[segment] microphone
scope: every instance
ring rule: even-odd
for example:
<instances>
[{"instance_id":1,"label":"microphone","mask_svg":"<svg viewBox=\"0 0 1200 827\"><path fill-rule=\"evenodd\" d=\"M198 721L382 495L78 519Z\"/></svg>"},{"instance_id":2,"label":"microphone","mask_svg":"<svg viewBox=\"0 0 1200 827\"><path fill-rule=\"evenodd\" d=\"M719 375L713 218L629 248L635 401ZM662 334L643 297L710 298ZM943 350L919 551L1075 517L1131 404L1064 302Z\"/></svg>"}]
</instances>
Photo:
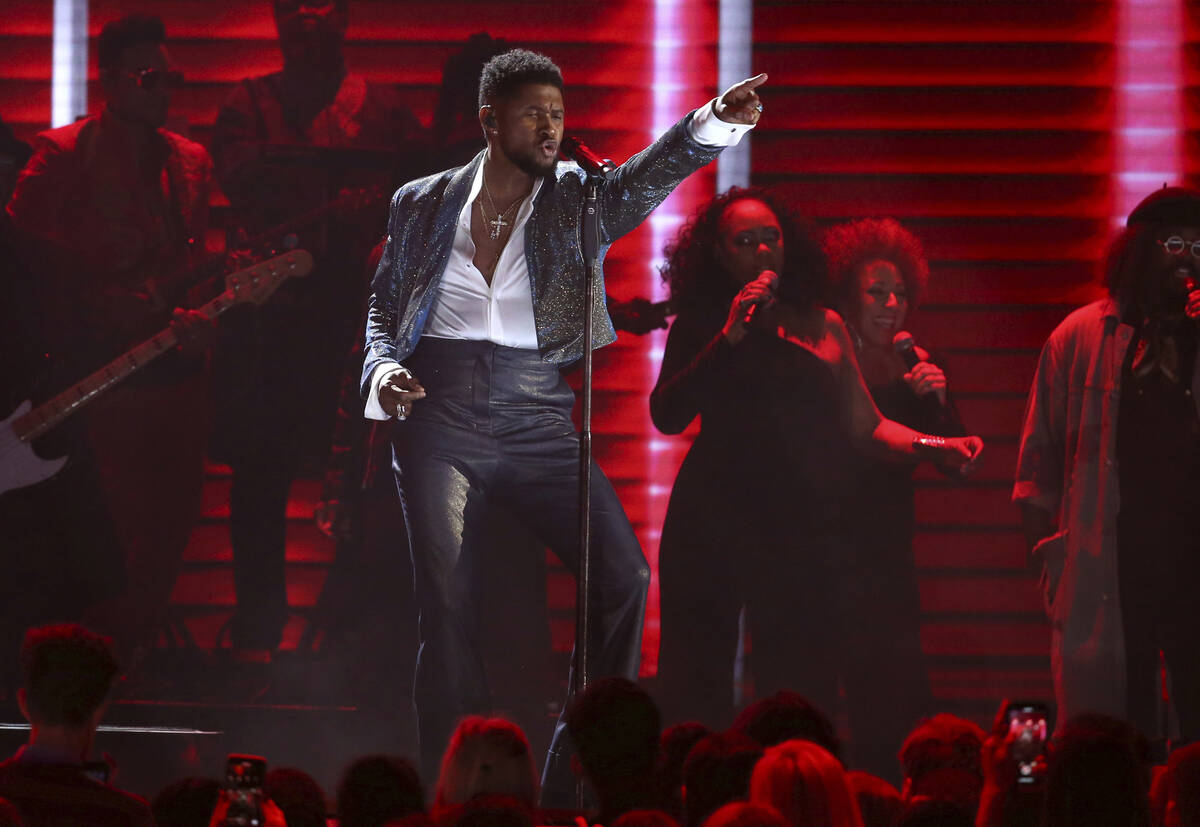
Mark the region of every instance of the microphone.
<instances>
[{"instance_id":1,"label":"microphone","mask_svg":"<svg viewBox=\"0 0 1200 827\"><path fill-rule=\"evenodd\" d=\"M899 331L893 338L893 347L896 353L900 356L906 367L910 372L922 360L915 350L915 341L913 336L906 331Z\"/></svg>"},{"instance_id":2,"label":"microphone","mask_svg":"<svg viewBox=\"0 0 1200 827\"><path fill-rule=\"evenodd\" d=\"M567 158L574 161L590 175L600 177L606 180L612 179L615 175L617 167L610 159L603 158L589 148L580 140L573 136L566 136L561 141L559 147L561 153Z\"/></svg>"},{"instance_id":3,"label":"microphone","mask_svg":"<svg viewBox=\"0 0 1200 827\"><path fill-rule=\"evenodd\" d=\"M906 331L898 331L893 338L893 347L895 351L901 358L906 367L910 371L923 361L915 349L915 341L913 336ZM936 409L939 413L944 406L934 391L928 391L921 397L931 409Z\"/></svg>"},{"instance_id":4,"label":"microphone","mask_svg":"<svg viewBox=\"0 0 1200 827\"><path fill-rule=\"evenodd\" d=\"M769 290L772 295L777 290L779 282L779 277L773 270L763 270L755 281L765 280L769 282ZM748 307L743 318L743 324L749 327L760 305L756 302Z\"/></svg>"}]
</instances>

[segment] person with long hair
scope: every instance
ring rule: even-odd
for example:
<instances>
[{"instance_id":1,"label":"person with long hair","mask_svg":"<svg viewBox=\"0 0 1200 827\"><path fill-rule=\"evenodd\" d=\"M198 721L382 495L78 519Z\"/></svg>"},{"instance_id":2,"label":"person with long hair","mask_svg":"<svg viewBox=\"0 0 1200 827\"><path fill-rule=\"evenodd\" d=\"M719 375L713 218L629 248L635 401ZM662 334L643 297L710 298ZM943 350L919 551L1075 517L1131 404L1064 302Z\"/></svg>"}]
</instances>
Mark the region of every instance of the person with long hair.
<instances>
[{"instance_id":1,"label":"person with long hair","mask_svg":"<svg viewBox=\"0 0 1200 827\"><path fill-rule=\"evenodd\" d=\"M932 712L932 699L920 641L920 599L912 545L915 528L913 475L917 461L899 462L856 450L848 459L853 468L856 519L849 521L850 539L843 565L848 574L842 597L863 608L848 615L843 641L859 655L847 663L843 681L851 728L853 764L883 777L897 778L896 752L911 726ZM831 266L830 304L845 320L867 388L882 415L923 432L945 436L962 436L966 433L948 390L947 377L936 359L919 346L908 349L911 369L893 343L912 339L902 328L926 291L930 270L919 239L891 218L857 220L833 227L825 234L824 247ZM956 467L943 468L952 476Z\"/></svg>"},{"instance_id":2,"label":"person with long hair","mask_svg":"<svg viewBox=\"0 0 1200 827\"><path fill-rule=\"evenodd\" d=\"M668 248L664 274L677 315L669 334L659 379L649 401L653 422L663 433L680 433L699 415L702 427L676 478L663 529L660 552L662 638L659 665L660 692L668 720L695 719L717 727L727 726L732 715L732 666L738 642L739 612L746 607L751 635L753 674L758 695L794 688L826 710L835 707L839 667L846 654L836 638L842 606L836 593L851 472L846 460L851 444L899 458L929 455L951 464L970 465L983 447L979 437L942 439L918 432L880 416L862 380L851 339L839 315L820 306L827 282L827 262L819 242L791 207L773 190L735 188L702 206Z\"/></svg>"},{"instance_id":3,"label":"person with long hair","mask_svg":"<svg viewBox=\"0 0 1200 827\"><path fill-rule=\"evenodd\" d=\"M780 812L789 827L863 827L861 815L844 769L837 759L821 746L805 740L792 740L768 749L756 766L751 778L749 799L751 803L770 806Z\"/></svg>"},{"instance_id":4,"label":"person with long hair","mask_svg":"<svg viewBox=\"0 0 1200 827\"><path fill-rule=\"evenodd\" d=\"M1013 495L1021 507L1026 538L1042 570L1043 599L1052 625L1051 654L1059 722L1088 710L1131 721L1141 732L1162 738L1156 686L1161 670L1160 651L1170 676L1171 697L1184 743L1200 739L1200 616L1195 607L1200 580L1200 535L1194 518L1200 506L1200 288L1200 189L1171 186L1148 195L1132 212L1106 258L1109 296L1072 312L1051 334L1043 348L1027 404Z\"/></svg>"},{"instance_id":5,"label":"person with long hair","mask_svg":"<svg viewBox=\"0 0 1200 827\"><path fill-rule=\"evenodd\" d=\"M514 797L531 810L536 806L538 787L537 775L528 741L518 726L504 719L469 715L460 722L452 737L443 759L435 791L434 815L463 804L480 795L500 795Z\"/></svg>"}]
</instances>

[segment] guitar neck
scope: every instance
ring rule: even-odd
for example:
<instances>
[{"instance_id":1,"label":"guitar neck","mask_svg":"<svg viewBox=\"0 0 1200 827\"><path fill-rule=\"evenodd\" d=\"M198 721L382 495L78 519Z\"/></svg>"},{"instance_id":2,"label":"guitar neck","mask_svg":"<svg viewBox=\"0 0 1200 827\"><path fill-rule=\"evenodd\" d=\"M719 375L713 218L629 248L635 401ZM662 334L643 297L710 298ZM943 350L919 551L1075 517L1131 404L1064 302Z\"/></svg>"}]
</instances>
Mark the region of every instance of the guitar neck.
<instances>
[{"instance_id":1,"label":"guitar neck","mask_svg":"<svg viewBox=\"0 0 1200 827\"><path fill-rule=\"evenodd\" d=\"M25 443L41 436L98 396L174 348L179 341L174 329L167 327L102 367L59 394L14 421L13 428L17 437ZM214 319L235 303L229 295L223 293L197 310L208 318Z\"/></svg>"}]
</instances>

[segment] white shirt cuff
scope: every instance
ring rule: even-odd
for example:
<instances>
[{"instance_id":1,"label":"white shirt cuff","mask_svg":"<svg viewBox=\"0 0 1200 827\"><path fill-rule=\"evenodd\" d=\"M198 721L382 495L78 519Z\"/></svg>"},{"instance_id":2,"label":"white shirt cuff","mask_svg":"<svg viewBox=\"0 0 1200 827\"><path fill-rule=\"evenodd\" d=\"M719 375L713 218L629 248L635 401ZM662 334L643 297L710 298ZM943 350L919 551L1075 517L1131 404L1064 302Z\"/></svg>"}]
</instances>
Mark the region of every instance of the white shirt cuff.
<instances>
[{"instance_id":1,"label":"white shirt cuff","mask_svg":"<svg viewBox=\"0 0 1200 827\"><path fill-rule=\"evenodd\" d=\"M716 98L695 111L689 125L692 138L701 145L712 147L723 147L737 145L744 134L753 128L754 124L740 124L728 123L717 117L714 108Z\"/></svg>"},{"instance_id":2,"label":"white shirt cuff","mask_svg":"<svg viewBox=\"0 0 1200 827\"><path fill-rule=\"evenodd\" d=\"M409 371L398 363L394 362L384 362L374 368L371 379L371 386L364 409L364 415L365 419L384 421L392 418L383 410L379 401L379 390L385 380L396 373Z\"/></svg>"}]
</instances>

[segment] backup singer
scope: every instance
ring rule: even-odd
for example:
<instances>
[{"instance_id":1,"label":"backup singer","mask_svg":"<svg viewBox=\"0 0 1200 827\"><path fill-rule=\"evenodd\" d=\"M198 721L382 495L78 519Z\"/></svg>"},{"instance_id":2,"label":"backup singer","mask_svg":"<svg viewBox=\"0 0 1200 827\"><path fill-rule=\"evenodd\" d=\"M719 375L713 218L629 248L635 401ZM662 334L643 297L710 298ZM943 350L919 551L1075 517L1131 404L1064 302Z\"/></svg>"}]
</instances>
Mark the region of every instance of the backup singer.
<instances>
[{"instance_id":1,"label":"backup singer","mask_svg":"<svg viewBox=\"0 0 1200 827\"><path fill-rule=\"evenodd\" d=\"M1200 614L1195 606L1200 577L1200 537L1195 518L1200 502L1200 364L1197 358L1200 289L1200 190L1172 186L1149 195L1132 212L1106 259L1109 296L1075 311L1053 331L1043 349L1026 408L1013 499L1021 505L1026 536L1041 567L1045 605L1052 623L1052 664L1059 722L1089 710L1128 719L1145 734L1160 733L1155 687L1161 649L1170 673L1170 687L1184 742L1200 739Z\"/></svg>"},{"instance_id":2,"label":"backup singer","mask_svg":"<svg viewBox=\"0 0 1200 827\"><path fill-rule=\"evenodd\" d=\"M745 606L751 632L756 695L764 696L782 688L795 689L826 710L835 708L838 677L853 653L840 644L844 612L862 609L843 600L846 507L852 478L845 458L851 442L904 461L925 454L956 465L971 464L983 446L979 437L934 439L880 416L864 385L850 337L839 315L820 306L828 267L821 247L791 207L773 190L734 189L703 206L667 249L666 279L678 314L670 330L659 379L649 401L654 424L665 433L680 433L699 415L702 427L680 470L669 503L660 550L662 630L659 672L663 706L670 720L697 719L717 728L729 725L732 714L732 665L738 640L738 615ZM778 288L772 291L766 269L779 275ZM745 323L750 305L759 305L750 324Z\"/></svg>"},{"instance_id":3,"label":"backup singer","mask_svg":"<svg viewBox=\"0 0 1200 827\"><path fill-rule=\"evenodd\" d=\"M850 721L853 765L886 778L897 775L896 749L916 722L934 710L920 640L920 598L912 548L915 526L913 473L917 462L896 462L857 451L848 457L853 469L853 517L850 521L844 598L861 609L848 615L843 643L857 654L846 666L843 682ZM966 434L949 393L946 374L929 353L916 346L913 355L921 360L909 369L892 343L926 289L930 270L918 239L893 219L863 219L834 227L827 233L823 244L831 263L832 305L845 319L868 390L882 415L927 433L958 437ZM941 466L952 477L957 469Z\"/></svg>"},{"instance_id":4,"label":"backup singer","mask_svg":"<svg viewBox=\"0 0 1200 827\"><path fill-rule=\"evenodd\" d=\"M481 77L479 118L488 146L466 166L407 184L393 197L387 245L373 284L362 383L369 418L399 417L393 434L396 471L408 518L420 615L420 649L415 689L423 766L432 772L458 717L489 709L488 687L477 648L477 603L464 587L480 556L490 552L480 519L488 501L505 505L574 571L577 561L578 436L570 420L574 398L559 369L582 356L583 262L578 240L584 178L578 166L556 162L565 117L561 72L546 56L515 49L487 62ZM709 162L759 119L761 75L734 86L720 98L688 115L648 148L626 162L600 192L603 248L634 228L688 175ZM596 675L636 676L649 569L611 484L596 467L592 495L595 553L594 636L590 641ZM544 800L552 804L569 804L572 781L563 760L564 732L560 721L547 763ZM616 336L600 301L591 311L598 331L591 347L611 343Z\"/></svg>"}]
</instances>

